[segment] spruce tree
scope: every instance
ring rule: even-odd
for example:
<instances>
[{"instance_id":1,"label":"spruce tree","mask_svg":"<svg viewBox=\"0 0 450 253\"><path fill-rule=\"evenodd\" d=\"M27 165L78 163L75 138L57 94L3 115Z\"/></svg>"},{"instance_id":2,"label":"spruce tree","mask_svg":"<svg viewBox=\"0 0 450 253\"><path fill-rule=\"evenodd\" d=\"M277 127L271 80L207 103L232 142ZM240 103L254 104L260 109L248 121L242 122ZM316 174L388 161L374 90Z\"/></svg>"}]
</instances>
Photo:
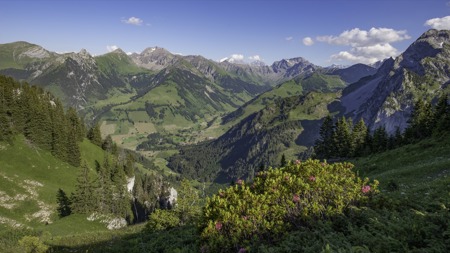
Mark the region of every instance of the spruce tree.
<instances>
[{"instance_id":1,"label":"spruce tree","mask_svg":"<svg viewBox=\"0 0 450 253\"><path fill-rule=\"evenodd\" d=\"M53 155L61 160L68 161L68 132L67 123L62 103L57 99L54 103L54 105L51 111L52 129L52 146L51 150ZM79 165L79 161L77 164Z\"/></svg>"},{"instance_id":2,"label":"spruce tree","mask_svg":"<svg viewBox=\"0 0 450 253\"><path fill-rule=\"evenodd\" d=\"M79 174L77 178L76 190L71 199L72 203L71 207L73 212L78 213L83 213L87 214L95 210L96 202L95 204L96 196L94 195L93 186L90 177L90 170L85 160L80 168Z\"/></svg>"},{"instance_id":3,"label":"spruce tree","mask_svg":"<svg viewBox=\"0 0 450 253\"><path fill-rule=\"evenodd\" d=\"M332 145L332 141L334 130L334 126L332 117L329 115L325 117L320 129L319 134L320 134L319 138L316 142L314 147L316 155L320 158L330 158L333 152L334 147Z\"/></svg>"},{"instance_id":4,"label":"spruce tree","mask_svg":"<svg viewBox=\"0 0 450 253\"><path fill-rule=\"evenodd\" d=\"M70 215L72 211L71 210L71 206L70 208L71 203L70 199L69 199L64 191L60 188L59 187L57 194L57 200L58 206L57 208L58 214L60 218Z\"/></svg>"},{"instance_id":5,"label":"spruce tree","mask_svg":"<svg viewBox=\"0 0 450 253\"><path fill-rule=\"evenodd\" d=\"M358 122L353 128L352 134L352 138L351 152L352 156L359 156L363 155L365 147L366 141L366 137L368 130L363 119L361 118Z\"/></svg>"},{"instance_id":6,"label":"spruce tree","mask_svg":"<svg viewBox=\"0 0 450 253\"><path fill-rule=\"evenodd\" d=\"M436 135L444 132L449 132L450 130L450 106L448 103L448 95L446 94L442 94L439 98L434 111L434 120L435 126L432 133Z\"/></svg>"},{"instance_id":7,"label":"spruce tree","mask_svg":"<svg viewBox=\"0 0 450 253\"><path fill-rule=\"evenodd\" d=\"M283 152L280 163L280 167L285 167L287 165L287 161L284 153Z\"/></svg>"},{"instance_id":8,"label":"spruce tree","mask_svg":"<svg viewBox=\"0 0 450 253\"><path fill-rule=\"evenodd\" d=\"M11 111L13 103L12 86L8 81L8 79L5 80L5 84L3 80L0 80L0 117L0 141L6 141L11 142L13 138L13 130L12 126L11 117L12 112Z\"/></svg>"},{"instance_id":9,"label":"spruce tree","mask_svg":"<svg viewBox=\"0 0 450 253\"><path fill-rule=\"evenodd\" d=\"M187 224L199 218L201 210L199 201L200 201L197 191L191 186L188 180L184 179L181 183L181 186L178 193L178 198L174 209L180 219L181 226Z\"/></svg>"},{"instance_id":10,"label":"spruce tree","mask_svg":"<svg viewBox=\"0 0 450 253\"><path fill-rule=\"evenodd\" d=\"M382 152L387 150L388 144L388 135L385 129L385 127L378 127L374 132L372 140L372 153Z\"/></svg>"},{"instance_id":11,"label":"spruce tree","mask_svg":"<svg viewBox=\"0 0 450 253\"><path fill-rule=\"evenodd\" d=\"M67 110L67 118L70 129L74 132L76 137L77 141L82 141L85 136L85 128L84 124L80 118L79 117L75 109L71 107Z\"/></svg>"},{"instance_id":12,"label":"spruce tree","mask_svg":"<svg viewBox=\"0 0 450 253\"><path fill-rule=\"evenodd\" d=\"M113 141L111 135L108 135L102 143L102 149L111 153L113 146Z\"/></svg>"},{"instance_id":13,"label":"spruce tree","mask_svg":"<svg viewBox=\"0 0 450 253\"><path fill-rule=\"evenodd\" d=\"M100 147L102 146L102 140L101 136L100 127L98 123L94 123L96 124L88 131L88 135L87 136L90 141L94 144Z\"/></svg>"},{"instance_id":14,"label":"spruce tree","mask_svg":"<svg viewBox=\"0 0 450 253\"><path fill-rule=\"evenodd\" d=\"M81 158L81 154L79 146L77 141L77 137L75 132L69 132L67 136L67 162L72 165L76 167L80 166Z\"/></svg>"},{"instance_id":15,"label":"spruce tree","mask_svg":"<svg viewBox=\"0 0 450 253\"><path fill-rule=\"evenodd\" d=\"M335 149L334 157L349 157L351 154L351 147L352 143L351 136L351 131L350 126L347 121L345 117L339 118L335 125L335 130L333 134L333 138L332 140L333 146Z\"/></svg>"},{"instance_id":16,"label":"spruce tree","mask_svg":"<svg viewBox=\"0 0 450 253\"><path fill-rule=\"evenodd\" d=\"M5 106L1 104L1 101L0 103L0 141L4 141L11 142L13 139L13 132L10 120L8 116L7 115Z\"/></svg>"}]
</instances>

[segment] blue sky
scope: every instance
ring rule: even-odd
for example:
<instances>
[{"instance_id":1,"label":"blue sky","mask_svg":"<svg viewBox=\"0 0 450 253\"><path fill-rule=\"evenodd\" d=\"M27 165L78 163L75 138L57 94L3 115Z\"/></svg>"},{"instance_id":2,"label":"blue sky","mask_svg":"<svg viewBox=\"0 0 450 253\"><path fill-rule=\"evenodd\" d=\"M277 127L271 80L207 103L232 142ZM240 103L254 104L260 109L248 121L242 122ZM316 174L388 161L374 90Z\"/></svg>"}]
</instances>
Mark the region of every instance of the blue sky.
<instances>
[{"instance_id":1,"label":"blue sky","mask_svg":"<svg viewBox=\"0 0 450 253\"><path fill-rule=\"evenodd\" d=\"M213 60L229 59L247 61L259 59L269 64L276 60L301 56L318 65L325 66L333 64L352 64L358 62L370 63L388 56L395 56L402 52L424 32L433 27L450 29L450 7L450 0L266 0L210 0L158 1L80 0L76 1L64 0L41 1L37 0L0 0L0 43L7 43L17 41L26 41L40 45L51 51L60 52L77 52L84 48L94 55L104 54L118 46L126 52L140 52L146 48L156 46L163 47L172 52L187 55L200 55Z\"/></svg>"}]
</instances>

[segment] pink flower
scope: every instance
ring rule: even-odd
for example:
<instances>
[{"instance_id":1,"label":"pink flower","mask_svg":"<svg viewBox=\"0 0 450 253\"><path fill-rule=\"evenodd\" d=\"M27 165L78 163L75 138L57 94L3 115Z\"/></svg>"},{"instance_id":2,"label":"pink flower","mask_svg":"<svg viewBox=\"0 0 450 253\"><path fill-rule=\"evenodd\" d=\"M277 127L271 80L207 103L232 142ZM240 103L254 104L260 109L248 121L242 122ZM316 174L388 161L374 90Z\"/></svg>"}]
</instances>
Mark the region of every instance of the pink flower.
<instances>
[{"instance_id":1,"label":"pink flower","mask_svg":"<svg viewBox=\"0 0 450 253\"><path fill-rule=\"evenodd\" d=\"M298 203L300 201L300 197L296 194L294 194L293 197L293 201L294 203Z\"/></svg>"},{"instance_id":2,"label":"pink flower","mask_svg":"<svg viewBox=\"0 0 450 253\"><path fill-rule=\"evenodd\" d=\"M244 248L240 248L238 252L239 253L244 253L248 251Z\"/></svg>"},{"instance_id":3,"label":"pink flower","mask_svg":"<svg viewBox=\"0 0 450 253\"><path fill-rule=\"evenodd\" d=\"M242 185L244 181L242 179L238 179L236 183L239 185Z\"/></svg>"},{"instance_id":4,"label":"pink flower","mask_svg":"<svg viewBox=\"0 0 450 253\"><path fill-rule=\"evenodd\" d=\"M248 220L248 216L242 216L242 217L244 220Z\"/></svg>"},{"instance_id":5,"label":"pink flower","mask_svg":"<svg viewBox=\"0 0 450 253\"><path fill-rule=\"evenodd\" d=\"M222 197L226 196L225 195L223 192L219 192L219 196Z\"/></svg>"},{"instance_id":6,"label":"pink flower","mask_svg":"<svg viewBox=\"0 0 450 253\"><path fill-rule=\"evenodd\" d=\"M310 176L309 179L309 181L313 182L317 179L313 176Z\"/></svg>"},{"instance_id":7,"label":"pink flower","mask_svg":"<svg viewBox=\"0 0 450 253\"><path fill-rule=\"evenodd\" d=\"M301 161L300 160L296 160L295 163L296 165L301 164Z\"/></svg>"},{"instance_id":8,"label":"pink flower","mask_svg":"<svg viewBox=\"0 0 450 253\"><path fill-rule=\"evenodd\" d=\"M321 165L322 167L326 166L326 163L322 162Z\"/></svg>"},{"instance_id":9,"label":"pink flower","mask_svg":"<svg viewBox=\"0 0 450 253\"><path fill-rule=\"evenodd\" d=\"M285 180L288 181L289 180L289 176L285 176Z\"/></svg>"},{"instance_id":10,"label":"pink flower","mask_svg":"<svg viewBox=\"0 0 450 253\"><path fill-rule=\"evenodd\" d=\"M372 188L368 185L364 185L366 186L363 186L361 190L363 194L364 193L368 193L371 189Z\"/></svg>"},{"instance_id":11,"label":"pink flower","mask_svg":"<svg viewBox=\"0 0 450 253\"><path fill-rule=\"evenodd\" d=\"M216 230L220 231L222 227L222 223L220 222L216 222L215 226Z\"/></svg>"}]
</instances>

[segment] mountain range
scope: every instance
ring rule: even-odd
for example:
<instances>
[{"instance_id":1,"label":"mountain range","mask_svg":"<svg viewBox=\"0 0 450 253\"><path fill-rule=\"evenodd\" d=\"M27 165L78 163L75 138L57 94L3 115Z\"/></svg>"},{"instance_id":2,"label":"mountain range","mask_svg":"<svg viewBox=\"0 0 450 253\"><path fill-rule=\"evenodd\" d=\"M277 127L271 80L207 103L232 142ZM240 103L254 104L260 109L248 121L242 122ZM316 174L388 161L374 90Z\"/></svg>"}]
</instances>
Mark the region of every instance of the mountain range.
<instances>
[{"instance_id":1,"label":"mountain range","mask_svg":"<svg viewBox=\"0 0 450 253\"><path fill-rule=\"evenodd\" d=\"M101 56L92 56L85 50L75 53L59 54L26 42L17 42L0 45L0 73L34 84L42 86L61 98L69 106L74 106L85 115L87 122L100 122L105 135L110 134L119 145L144 152L152 151L151 156L170 161L168 166L174 170L197 178L220 179L250 176L260 164L264 166L274 164L284 152L291 158L297 157L315 142L322 118L327 115L351 117L354 122L362 118L371 129L384 126L389 134L406 127L415 99L425 99L434 102L442 91L449 91L448 84L450 77L450 31L429 30L421 36L400 55L372 66L357 64L346 68L317 66L300 57L277 61L270 65L260 63L246 64L227 61L219 62L209 60L201 56L180 56L159 47L146 48L143 52L129 55L119 49ZM212 156L200 155L206 151Z\"/></svg>"}]
</instances>

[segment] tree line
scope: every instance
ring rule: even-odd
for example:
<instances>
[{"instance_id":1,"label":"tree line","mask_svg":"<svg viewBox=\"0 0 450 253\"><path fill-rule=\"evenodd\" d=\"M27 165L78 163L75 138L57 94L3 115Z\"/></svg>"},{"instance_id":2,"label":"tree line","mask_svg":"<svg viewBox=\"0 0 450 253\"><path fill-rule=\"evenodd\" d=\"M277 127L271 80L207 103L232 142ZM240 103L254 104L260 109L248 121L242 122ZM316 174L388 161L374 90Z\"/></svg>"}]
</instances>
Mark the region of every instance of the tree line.
<instances>
[{"instance_id":1,"label":"tree line","mask_svg":"<svg viewBox=\"0 0 450 253\"><path fill-rule=\"evenodd\" d=\"M334 121L330 114L325 118L319 132L319 137L314 146L315 156L319 158L333 159L334 158L346 158L363 156L388 150L419 141L432 136L450 132L450 107L447 94L442 94L435 105L420 99L415 102L407 128L403 131L399 128L392 134L388 134L385 127L379 127L371 132L368 128L363 119L361 119L354 125L351 118L342 117Z\"/></svg>"},{"instance_id":2,"label":"tree line","mask_svg":"<svg viewBox=\"0 0 450 253\"><path fill-rule=\"evenodd\" d=\"M26 83L20 83L9 77L0 75L0 141L5 141L12 142L16 134L23 134L31 145L50 151L56 157L74 166L79 166L81 155L78 143L82 141L86 134L86 128L82 118L80 118L74 108L70 108L65 111L61 101L50 93L37 86L32 86Z\"/></svg>"}]
</instances>

